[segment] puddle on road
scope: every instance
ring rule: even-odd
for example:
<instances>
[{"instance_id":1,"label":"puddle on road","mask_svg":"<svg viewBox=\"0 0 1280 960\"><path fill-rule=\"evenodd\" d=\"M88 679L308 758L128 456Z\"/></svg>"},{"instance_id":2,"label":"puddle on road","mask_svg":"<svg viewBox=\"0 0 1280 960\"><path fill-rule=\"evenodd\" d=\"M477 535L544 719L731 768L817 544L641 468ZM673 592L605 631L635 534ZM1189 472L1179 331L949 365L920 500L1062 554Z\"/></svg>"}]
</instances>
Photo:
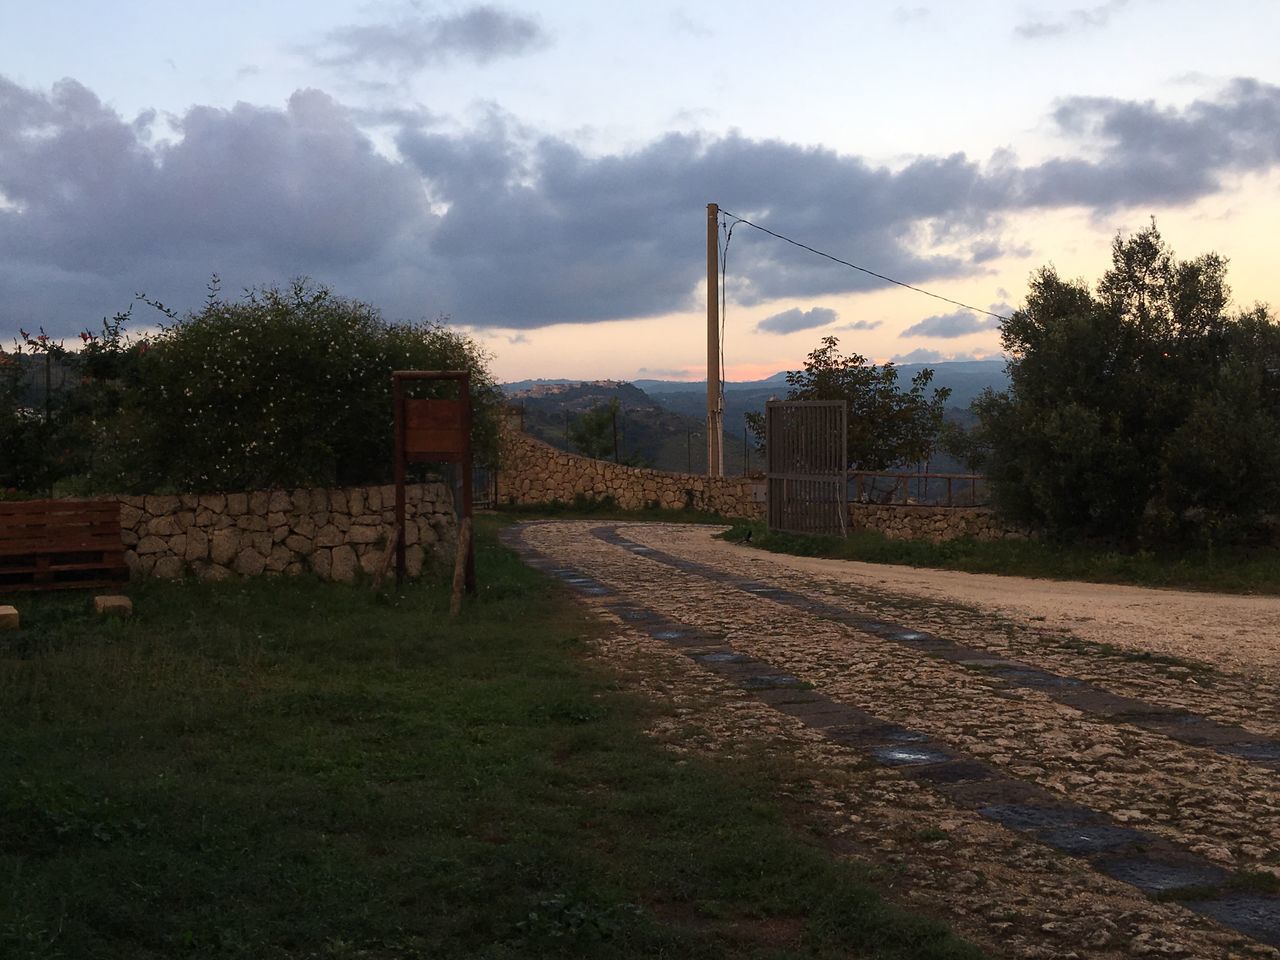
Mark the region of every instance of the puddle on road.
<instances>
[{"instance_id":1,"label":"puddle on road","mask_svg":"<svg viewBox=\"0 0 1280 960\"><path fill-rule=\"evenodd\" d=\"M892 766L931 764L941 764L955 759L954 755L934 747L901 745L903 746L885 746L873 747L870 752L873 757L880 762Z\"/></svg>"},{"instance_id":2,"label":"puddle on road","mask_svg":"<svg viewBox=\"0 0 1280 960\"><path fill-rule=\"evenodd\" d=\"M1218 886L1226 881L1230 875L1226 871L1205 863L1169 861L1143 857L1126 857L1103 861L1097 865L1100 871L1116 879L1137 887L1149 893L1161 893L1182 888Z\"/></svg>"}]
</instances>

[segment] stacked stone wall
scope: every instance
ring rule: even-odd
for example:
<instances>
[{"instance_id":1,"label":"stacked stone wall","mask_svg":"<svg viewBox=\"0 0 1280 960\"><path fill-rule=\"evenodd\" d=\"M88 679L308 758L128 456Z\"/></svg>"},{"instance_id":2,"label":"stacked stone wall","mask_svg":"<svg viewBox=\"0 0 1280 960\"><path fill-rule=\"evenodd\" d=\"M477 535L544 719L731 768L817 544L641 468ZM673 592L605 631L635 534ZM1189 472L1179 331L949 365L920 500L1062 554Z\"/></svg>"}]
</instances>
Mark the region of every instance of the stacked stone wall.
<instances>
[{"instance_id":1,"label":"stacked stone wall","mask_svg":"<svg viewBox=\"0 0 1280 960\"><path fill-rule=\"evenodd\" d=\"M719 513L727 517L763 518L765 513L765 484L762 478L729 477L717 478L628 467L567 453L522 432L513 417L504 425L497 491L499 503L519 505L567 503L576 499L601 500L610 498L624 509L639 509L654 505L671 509L691 508ZM939 542L966 537L979 540L1028 539L1035 537L1029 530L1008 526L987 507L944 507L928 505L850 503L849 510L852 530L872 529L894 539L917 539Z\"/></svg>"},{"instance_id":2,"label":"stacked stone wall","mask_svg":"<svg viewBox=\"0 0 1280 960\"><path fill-rule=\"evenodd\" d=\"M918 539L937 543L966 537L984 541L1011 539L1034 539L1034 534L1024 528L1012 527L1002 521L988 507L943 507L927 505L850 503L850 521L853 530L875 530L892 539Z\"/></svg>"},{"instance_id":3,"label":"stacked stone wall","mask_svg":"<svg viewBox=\"0 0 1280 960\"><path fill-rule=\"evenodd\" d=\"M761 479L742 477L716 478L630 467L567 453L525 434L509 421L502 435L502 460L498 475L498 502L509 505L568 503L576 499L603 500L609 497L623 509L640 509L651 506L673 509L687 508L718 513L728 517L756 518L764 515L764 485Z\"/></svg>"},{"instance_id":4,"label":"stacked stone wall","mask_svg":"<svg viewBox=\"0 0 1280 960\"><path fill-rule=\"evenodd\" d=\"M201 495L119 497L122 533L131 576L174 578L192 574L203 579L311 572L326 580L352 582L361 570L372 575L377 569L394 526L394 489L392 485L348 488L281 490ZM451 492L442 482L406 486L406 561L409 574L417 577L439 550L451 557L456 534Z\"/></svg>"}]
</instances>

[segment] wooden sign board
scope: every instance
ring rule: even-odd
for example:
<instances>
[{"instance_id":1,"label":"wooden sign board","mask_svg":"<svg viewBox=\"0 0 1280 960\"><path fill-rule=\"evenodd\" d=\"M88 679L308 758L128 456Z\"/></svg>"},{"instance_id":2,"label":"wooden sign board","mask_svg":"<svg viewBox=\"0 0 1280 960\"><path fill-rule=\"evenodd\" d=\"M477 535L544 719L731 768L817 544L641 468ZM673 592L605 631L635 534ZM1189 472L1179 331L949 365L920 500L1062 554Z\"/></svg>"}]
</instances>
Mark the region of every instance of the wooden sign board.
<instances>
[{"instance_id":1,"label":"wooden sign board","mask_svg":"<svg viewBox=\"0 0 1280 960\"><path fill-rule=\"evenodd\" d=\"M431 461L460 462L469 451L469 405L463 400L431 399L404 399L404 452L410 461Z\"/></svg>"},{"instance_id":2,"label":"wooden sign board","mask_svg":"<svg viewBox=\"0 0 1280 960\"><path fill-rule=\"evenodd\" d=\"M406 572L405 501L406 465L412 462L437 462L458 464L460 474L459 533L459 558L467 592L476 593L474 546L471 540L472 496L472 419L469 371L394 371L392 375L392 396L394 416L394 436L395 530L391 543L395 556L397 583L401 582ZM456 382L457 399L418 399L405 396L407 383L422 382Z\"/></svg>"}]
</instances>

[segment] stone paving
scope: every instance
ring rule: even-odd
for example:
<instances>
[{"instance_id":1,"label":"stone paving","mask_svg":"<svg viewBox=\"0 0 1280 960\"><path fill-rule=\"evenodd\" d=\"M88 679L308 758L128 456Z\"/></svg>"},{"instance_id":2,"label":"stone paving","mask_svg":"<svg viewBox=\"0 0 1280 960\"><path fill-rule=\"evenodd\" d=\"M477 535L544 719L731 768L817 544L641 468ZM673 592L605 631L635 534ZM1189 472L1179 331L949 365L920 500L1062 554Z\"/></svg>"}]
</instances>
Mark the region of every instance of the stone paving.
<instances>
[{"instance_id":1,"label":"stone paving","mask_svg":"<svg viewBox=\"0 0 1280 960\"><path fill-rule=\"evenodd\" d=\"M664 525L546 522L526 525L515 535L519 545L618 626L599 652L636 685L675 706L675 717L652 732L673 750L690 753L765 750L805 763L810 775L795 787L806 808L829 824L833 848L885 868L890 895L944 917L996 955L1024 957L1198 956L1280 956L1280 900L1257 891L1262 875L1280 876L1280 792L1269 737L1277 732L1273 693L1249 678L1180 662L1134 658L953 605L919 602L798 573L762 554L728 554L707 529Z\"/></svg>"}]
</instances>

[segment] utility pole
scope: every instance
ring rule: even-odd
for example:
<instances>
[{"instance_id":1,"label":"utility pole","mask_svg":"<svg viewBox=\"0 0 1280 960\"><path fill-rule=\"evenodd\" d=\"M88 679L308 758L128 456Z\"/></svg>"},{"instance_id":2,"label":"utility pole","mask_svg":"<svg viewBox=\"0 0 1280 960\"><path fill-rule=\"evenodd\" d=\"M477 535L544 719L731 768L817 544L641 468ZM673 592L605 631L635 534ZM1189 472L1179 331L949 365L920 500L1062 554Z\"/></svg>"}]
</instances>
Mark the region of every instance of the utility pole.
<instances>
[{"instance_id":1,"label":"utility pole","mask_svg":"<svg viewBox=\"0 0 1280 960\"><path fill-rule=\"evenodd\" d=\"M723 476L722 422L723 412L723 399L720 388L719 287L719 209L717 204L710 202L707 206L707 467L708 477Z\"/></svg>"}]
</instances>

